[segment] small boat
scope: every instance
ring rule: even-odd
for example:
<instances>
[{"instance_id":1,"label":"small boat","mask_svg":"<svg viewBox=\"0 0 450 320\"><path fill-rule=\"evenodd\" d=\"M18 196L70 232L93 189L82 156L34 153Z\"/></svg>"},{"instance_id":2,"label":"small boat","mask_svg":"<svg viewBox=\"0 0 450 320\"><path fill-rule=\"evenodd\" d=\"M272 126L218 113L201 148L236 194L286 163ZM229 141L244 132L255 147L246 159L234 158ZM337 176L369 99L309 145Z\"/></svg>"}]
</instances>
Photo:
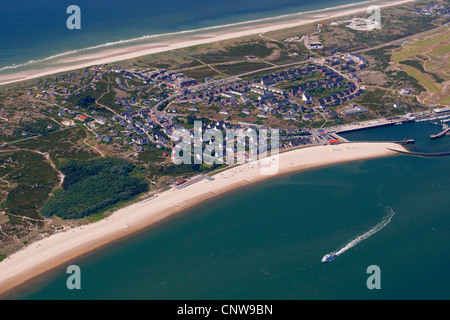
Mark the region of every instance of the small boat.
<instances>
[{"instance_id":1,"label":"small boat","mask_svg":"<svg viewBox=\"0 0 450 320\"><path fill-rule=\"evenodd\" d=\"M338 256L334 253L336 252L332 252L328 254L324 255L321 261L322 263L326 263L331 261L337 257Z\"/></svg>"}]
</instances>

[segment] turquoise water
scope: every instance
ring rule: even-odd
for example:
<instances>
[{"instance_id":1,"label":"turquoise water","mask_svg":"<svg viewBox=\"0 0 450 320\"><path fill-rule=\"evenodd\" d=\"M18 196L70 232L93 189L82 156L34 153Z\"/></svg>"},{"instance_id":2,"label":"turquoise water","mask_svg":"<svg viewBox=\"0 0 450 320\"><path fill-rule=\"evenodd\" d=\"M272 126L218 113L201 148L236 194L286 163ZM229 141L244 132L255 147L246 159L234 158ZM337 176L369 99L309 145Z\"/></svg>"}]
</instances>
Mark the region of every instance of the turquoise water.
<instances>
[{"instance_id":1,"label":"turquoise water","mask_svg":"<svg viewBox=\"0 0 450 320\"><path fill-rule=\"evenodd\" d=\"M449 207L450 181L450 158L425 158L400 155L392 157L353 162L279 177L212 199L157 226L71 262L30 284L16 297L27 299L450 299ZM391 221L378 231L341 254L332 263L320 264L323 255L343 247L356 237L372 229L387 217L391 217ZM81 290L71 291L66 288L66 267L75 263L81 267ZM379 265L381 273L381 290L369 290L365 284L369 275L365 272L370 265Z\"/></svg>"},{"instance_id":2,"label":"turquoise water","mask_svg":"<svg viewBox=\"0 0 450 320\"><path fill-rule=\"evenodd\" d=\"M100 46L104 49L127 44L119 42L146 36L150 36L238 23L271 17L333 7L341 5L362 2L362 0L261 0L256 3L252 0L197 0L193 1L175 0L158 1L154 0L119 0L97 1L79 0L75 2L63 0L24 0L20 1L9 1L0 9L0 75L41 67L62 54L66 58L71 51L76 54L87 53L85 49ZM66 21L70 15L66 13L67 6L77 4L81 10L81 30L69 30L66 26Z\"/></svg>"}]
</instances>

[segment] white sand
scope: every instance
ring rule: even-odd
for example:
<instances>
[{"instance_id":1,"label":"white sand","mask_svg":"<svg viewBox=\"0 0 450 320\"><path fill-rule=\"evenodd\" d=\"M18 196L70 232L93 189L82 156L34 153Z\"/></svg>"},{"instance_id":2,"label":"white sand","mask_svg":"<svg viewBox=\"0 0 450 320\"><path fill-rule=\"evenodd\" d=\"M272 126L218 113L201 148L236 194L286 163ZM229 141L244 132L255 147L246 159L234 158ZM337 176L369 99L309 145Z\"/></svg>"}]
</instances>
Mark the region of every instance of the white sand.
<instances>
[{"instance_id":1,"label":"white sand","mask_svg":"<svg viewBox=\"0 0 450 320\"><path fill-rule=\"evenodd\" d=\"M210 198L236 188L265 179L273 177L275 175L261 175L261 166L257 162L253 162L231 168L215 175L213 181L204 180L179 190L172 189L162 193L156 198L145 203L136 203L118 210L107 218L92 224L80 227L53 235L30 245L0 262L0 294L25 282L33 277L67 262L72 259L95 248L149 226L174 214ZM391 143L350 143L338 145L318 146L288 151L279 155L279 170L277 175L349 161L394 155L396 153L386 148L405 150L402 146Z\"/></svg>"}]
</instances>

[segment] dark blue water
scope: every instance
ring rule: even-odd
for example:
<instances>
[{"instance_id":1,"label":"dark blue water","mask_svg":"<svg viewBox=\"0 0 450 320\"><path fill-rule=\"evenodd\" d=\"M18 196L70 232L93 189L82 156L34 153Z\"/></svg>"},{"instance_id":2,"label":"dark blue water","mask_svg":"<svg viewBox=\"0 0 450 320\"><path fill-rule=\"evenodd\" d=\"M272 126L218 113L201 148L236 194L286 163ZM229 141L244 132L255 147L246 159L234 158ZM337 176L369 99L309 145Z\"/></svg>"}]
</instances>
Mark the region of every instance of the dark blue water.
<instances>
[{"instance_id":1,"label":"dark blue water","mask_svg":"<svg viewBox=\"0 0 450 320\"><path fill-rule=\"evenodd\" d=\"M256 1L252 0L194 0L190 1L180 0L119 0L97 1L79 0L75 2L64 0L22 0L20 1L4 1L0 6L0 70L6 66L12 66L47 58L61 53L138 37L214 26L326 8L351 3L364 2L360 0L281 0L277 1L265 0ZM66 12L67 6L77 4L81 10L81 30L68 30L65 22L69 16Z\"/></svg>"}]
</instances>

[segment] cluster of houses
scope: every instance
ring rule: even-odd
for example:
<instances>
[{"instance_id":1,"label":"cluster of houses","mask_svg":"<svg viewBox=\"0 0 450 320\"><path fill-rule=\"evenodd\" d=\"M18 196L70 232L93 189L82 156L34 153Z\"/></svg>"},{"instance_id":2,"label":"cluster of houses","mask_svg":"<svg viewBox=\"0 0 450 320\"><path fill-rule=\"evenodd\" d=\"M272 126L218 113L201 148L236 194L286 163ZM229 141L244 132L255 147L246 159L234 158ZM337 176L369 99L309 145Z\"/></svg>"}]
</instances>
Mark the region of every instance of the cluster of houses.
<instances>
[{"instance_id":1,"label":"cluster of houses","mask_svg":"<svg viewBox=\"0 0 450 320\"><path fill-rule=\"evenodd\" d=\"M97 135L97 140L100 141L121 143L126 146L128 145L132 145L135 151L142 151L144 150L143 146L148 144L151 142L155 143L157 147L168 147L168 145L164 134L158 130L154 130L155 124L149 115L150 109L145 107L135 110L123 111L118 115L114 115L110 118L100 117L95 118L94 122L100 125L102 133ZM161 131L166 131L163 127Z\"/></svg>"},{"instance_id":2,"label":"cluster of houses","mask_svg":"<svg viewBox=\"0 0 450 320\"><path fill-rule=\"evenodd\" d=\"M251 108L261 111L256 114L256 118L265 119L272 115L281 115L284 120L302 120L307 121L314 120L316 116L312 107L318 105L322 107L325 114L335 117L339 115L325 106L330 105L338 105L361 95L363 91L357 88L354 83L346 79L332 69L324 65L308 64L308 65L270 74L264 76L215 87L192 93L187 87L174 101L178 103L191 103L188 111L196 113L199 109L194 105L200 102L207 106L213 104L219 107L218 113L222 115L229 115L232 109L239 106L243 106L241 113L247 115L253 114ZM334 65L343 66L343 70L356 71L355 64L358 70L366 66L365 59L357 55L346 55L337 60L326 60ZM320 81L315 77L298 85L289 86L284 90L276 87L280 82L296 81L314 73L321 77ZM335 93L329 96L325 96L315 101L308 92L313 92L318 89L332 89ZM176 113L180 110L172 106L165 110L170 113ZM253 100L249 97L253 93ZM334 90L341 87L343 90Z\"/></svg>"},{"instance_id":3,"label":"cluster of houses","mask_svg":"<svg viewBox=\"0 0 450 320\"><path fill-rule=\"evenodd\" d=\"M450 8L446 8L445 5L441 4L437 4L431 3L432 4L428 4L421 9L417 10L414 10L411 12L419 15L436 16L442 16L449 17L450 13Z\"/></svg>"},{"instance_id":4,"label":"cluster of houses","mask_svg":"<svg viewBox=\"0 0 450 320\"><path fill-rule=\"evenodd\" d=\"M168 71L165 69L161 69L153 71L132 71L117 67L113 67L110 71L118 74L125 78L132 80L136 78L140 80L145 84L156 84L158 81L167 83L169 87L172 87L176 89L184 88L198 83L194 78L188 78L182 73L175 71ZM121 78L116 78L116 82L120 83L117 81Z\"/></svg>"},{"instance_id":5,"label":"cluster of houses","mask_svg":"<svg viewBox=\"0 0 450 320\"><path fill-rule=\"evenodd\" d=\"M66 99L70 97L72 94L79 95L88 90L96 90L97 88L96 82L102 80L104 77L103 69L100 67L92 67L83 71L68 74L57 77L53 77L51 80L47 79L42 80L42 82L36 82L33 87L27 89L27 95L35 95L37 99L52 97L62 96Z\"/></svg>"},{"instance_id":6,"label":"cluster of houses","mask_svg":"<svg viewBox=\"0 0 450 320\"><path fill-rule=\"evenodd\" d=\"M185 129L179 132L179 136L184 138L177 139L176 144L177 148L183 149L185 141L192 141L195 147L201 147L203 151L205 147L214 143L214 147L218 146L216 141L218 136L224 138L220 141L224 156L225 155L233 154L235 160L239 160L239 151L243 146L245 149L245 157L256 156L261 152L271 151L271 143L267 143L267 149L255 147L250 147L251 145L256 146L258 135L258 130L262 127L249 125L233 124L229 122L220 120L221 121L212 121L208 123L202 123L202 125L189 130ZM288 129L280 131L280 147L293 147L306 144L311 143L310 134L299 129ZM236 136L230 136L224 131L231 128L235 133L242 131L243 135L237 133ZM200 160L206 160L207 154L195 156ZM217 133L217 136L213 136L203 134L207 131ZM202 139L195 138L199 133L202 137ZM183 137L189 138L187 140Z\"/></svg>"},{"instance_id":7,"label":"cluster of houses","mask_svg":"<svg viewBox=\"0 0 450 320\"><path fill-rule=\"evenodd\" d=\"M350 87L340 92L333 94L332 95L327 97L321 98L317 100L320 105L339 105L346 102L350 101L355 98L360 96L365 91L361 89L356 89L355 84L351 83Z\"/></svg>"},{"instance_id":8,"label":"cluster of houses","mask_svg":"<svg viewBox=\"0 0 450 320\"><path fill-rule=\"evenodd\" d=\"M337 56L330 58L322 58L322 62L330 66L334 67L339 70L346 70L349 72L354 72L362 69L367 67L367 62L365 58L359 55L352 53L350 53L345 55Z\"/></svg>"},{"instance_id":9,"label":"cluster of houses","mask_svg":"<svg viewBox=\"0 0 450 320\"><path fill-rule=\"evenodd\" d=\"M177 104L189 103L188 111L196 114L199 110L198 104L219 106L218 114L230 115L230 108L241 107L240 112L245 115L255 114L257 118L265 119L272 115L279 115L285 120L299 120L310 121L316 119L316 106L321 113L334 117L339 116L327 106L339 104L360 95L363 90L356 90L356 85L333 70L335 68L350 73L365 67L367 63L362 57L354 54L350 54L336 58L325 59L323 65L313 63L247 80L238 80L231 82L217 82L212 86L208 86L201 89L190 87L198 83L195 79L187 78L181 73L164 69L145 71L128 70L116 67L106 72L117 73L116 84L125 91L129 91L128 80L138 79L143 82L143 89L152 85L158 85L166 95L172 90L177 93L171 104L164 112L150 116L152 106L161 101L161 96L144 95L142 100L140 95L133 94L127 98L116 99L115 104L120 110L118 114L111 116L94 116L94 109L88 115L81 113L75 106L75 111L63 107L58 115L62 117L69 117L84 121L91 130L96 129L97 141L115 142L125 145L132 145L135 151L143 151L146 144L153 143L160 147L169 147L172 134L181 127L173 123L174 114L178 113ZM82 81L103 76L102 70L90 69L83 74L79 73L59 80L68 81ZM331 89L334 94L315 100L310 93L318 89ZM235 126L227 122L212 122L205 125L212 126L217 130ZM294 83L302 79L299 85L286 86L290 81ZM34 94L30 88L28 94Z\"/></svg>"}]
</instances>

